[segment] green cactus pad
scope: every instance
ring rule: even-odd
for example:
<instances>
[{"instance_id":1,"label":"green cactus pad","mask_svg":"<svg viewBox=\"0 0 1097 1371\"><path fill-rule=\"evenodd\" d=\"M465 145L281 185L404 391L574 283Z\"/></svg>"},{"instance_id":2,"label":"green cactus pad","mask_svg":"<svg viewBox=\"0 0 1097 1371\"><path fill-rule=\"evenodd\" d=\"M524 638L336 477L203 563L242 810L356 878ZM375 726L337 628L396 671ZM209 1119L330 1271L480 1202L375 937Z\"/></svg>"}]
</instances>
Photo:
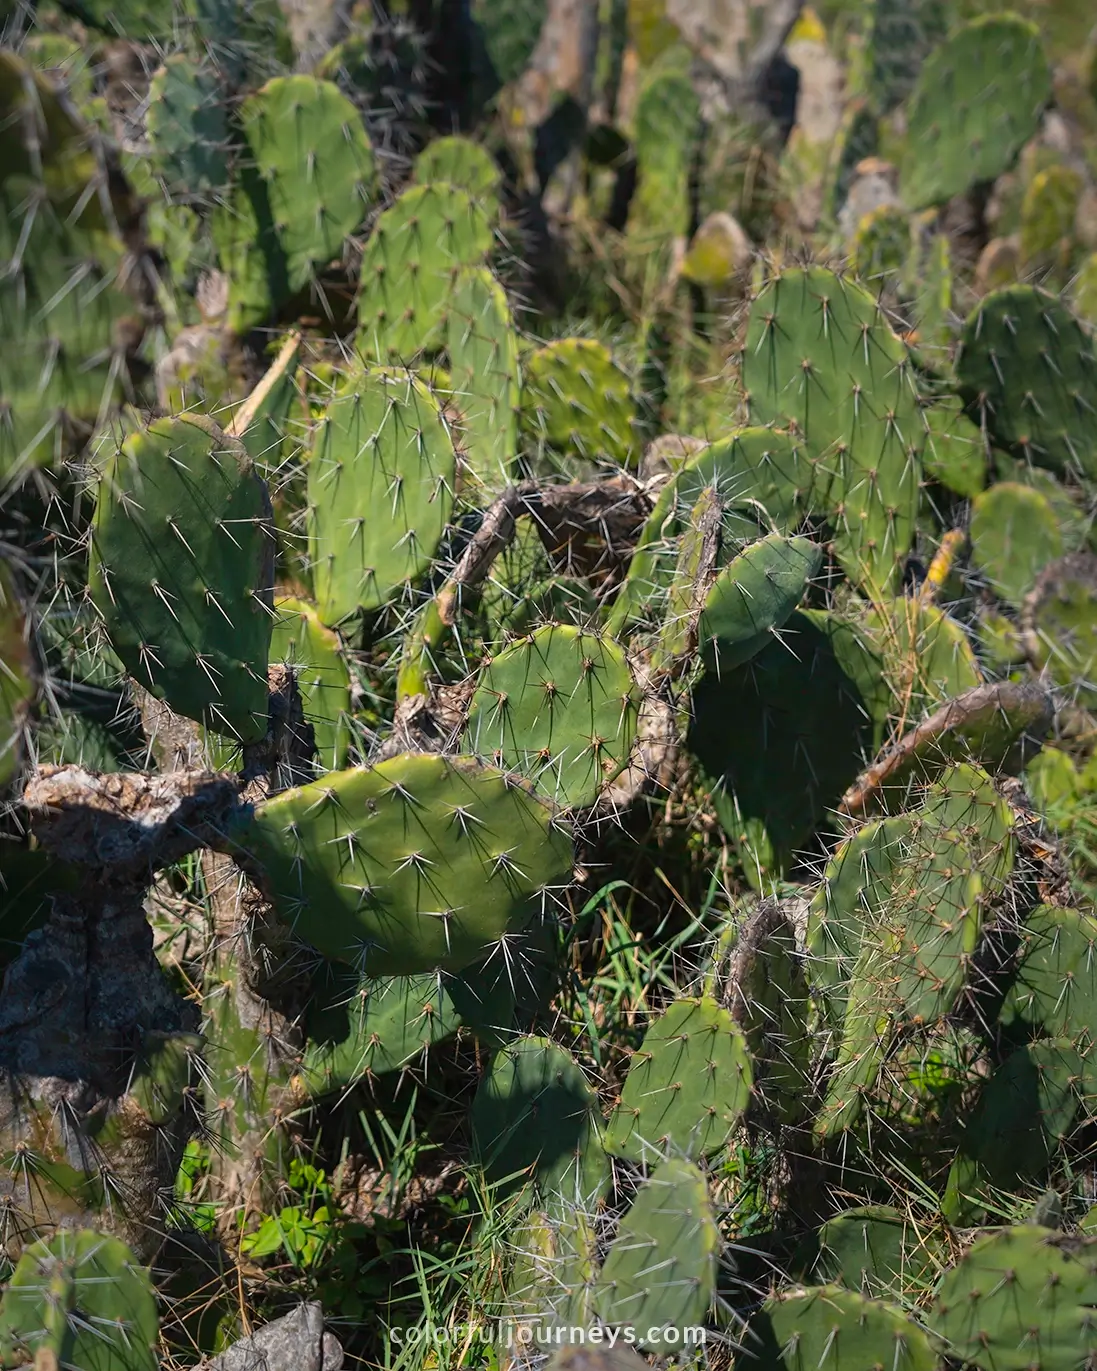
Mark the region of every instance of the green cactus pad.
<instances>
[{"instance_id":1,"label":"green cactus pad","mask_svg":"<svg viewBox=\"0 0 1097 1371\"><path fill-rule=\"evenodd\" d=\"M452 304L453 281L462 268L482 266L492 246L492 226L488 208L462 190L443 182L413 186L378 218L363 255L358 306L359 327L355 345L362 357L386 362L410 362L424 351L443 342L445 323Z\"/></svg>"},{"instance_id":2,"label":"green cactus pad","mask_svg":"<svg viewBox=\"0 0 1097 1371\"><path fill-rule=\"evenodd\" d=\"M857 958L849 980L841 1043L826 1098L814 1126L818 1137L831 1137L856 1123L875 1093L893 1042L901 1035L952 1013L964 989L981 929L983 888L975 854L957 831L939 831L900 867L894 887L880 907L869 911Z\"/></svg>"},{"instance_id":3,"label":"green cactus pad","mask_svg":"<svg viewBox=\"0 0 1097 1371\"><path fill-rule=\"evenodd\" d=\"M959 1263L942 1277L930 1316L933 1328L944 1340L952 1357L987 1371L1029 1371L1036 1365L1043 1371L1079 1371L1097 1343L1097 1239L1071 1239L1043 1227L1025 1226L1000 1229L978 1238Z\"/></svg>"},{"instance_id":4,"label":"green cactus pad","mask_svg":"<svg viewBox=\"0 0 1097 1371\"><path fill-rule=\"evenodd\" d=\"M0 676L0 786L6 786L20 765L24 733L36 692L36 669L29 636L29 628L6 561L0 558L0 662L4 663Z\"/></svg>"},{"instance_id":5,"label":"green cactus pad","mask_svg":"<svg viewBox=\"0 0 1097 1371\"><path fill-rule=\"evenodd\" d=\"M276 236L286 259L290 289L297 290L310 280L316 268L341 255L344 240L362 221L377 189L373 150L357 110L333 83L301 75L274 78L245 101L239 112L244 133L260 176L266 185Z\"/></svg>"},{"instance_id":6,"label":"green cactus pad","mask_svg":"<svg viewBox=\"0 0 1097 1371\"><path fill-rule=\"evenodd\" d=\"M1036 25L1010 14L984 16L959 28L923 65L907 106L907 151L900 169L900 191L909 209L918 210L945 202L982 181L991 181L1007 170L1023 145L1035 135L1051 93L1051 72Z\"/></svg>"},{"instance_id":7,"label":"green cactus pad","mask_svg":"<svg viewBox=\"0 0 1097 1371\"><path fill-rule=\"evenodd\" d=\"M599 1199L609 1180L609 1167L599 1139L599 1114L596 1096L572 1055L545 1038L523 1038L498 1053L474 1098L471 1116L475 1150L489 1183L511 1189L532 1177L543 1199L587 1206Z\"/></svg>"},{"instance_id":8,"label":"green cactus pad","mask_svg":"<svg viewBox=\"0 0 1097 1371\"><path fill-rule=\"evenodd\" d=\"M1047 566L1040 576L1025 606L1024 637L1026 649L1033 661L1045 669L1056 683L1073 694L1083 707L1093 709L1097 703L1097 554L1082 552L1063 558Z\"/></svg>"},{"instance_id":9,"label":"green cactus pad","mask_svg":"<svg viewBox=\"0 0 1097 1371\"><path fill-rule=\"evenodd\" d=\"M868 823L837 847L809 908L806 936L810 980L829 1012L840 1022L845 1010L847 985L860 951L867 911L879 908L888 898L908 849L911 823L904 815Z\"/></svg>"},{"instance_id":10,"label":"green cactus pad","mask_svg":"<svg viewBox=\"0 0 1097 1371\"><path fill-rule=\"evenodd\" d=\"M638 693L622 650L613 641L562 624L544 626L491 659L483 670L469 710L465 740L470 751L530 777L544 794L560 805L581 808L594 803L603 787L616 777L628 763L636 734Z\"/></svg>"},{"instance_id":11,"label":"green cactus pad","mask_svg":"<svg viewBox=\"0 0 1097 1371\"><path fill-rule=\"evenodd\" d=\"M878 292L882 287L893 284L906 264L912 249L912 221L898 205L882 205L864 215L857 225L851 246L851 263L854 273L860 281L870 285Z\"/></svg>"},{"instance_id":12,"label":"green cactus pad","mask_svg":"<svg viewBox=\"0 0 1097 1371\"><path fill-rule=\"evenodd\" d=\"M576 474L576 462L616 466L634 464L637 453L636 413L628 378L605 345L591 339L567 338L546 344L527 357L521 403L523 427L549 465L568 474Z\"/></svg>"},{"instance_id":13,"label":"green cactus pad","mask_svg":"<svg viewBox=\"0 0 1097 1371\"><path fill-rule=\"evenodd\" d=\"M453 443L437 402L423 383L407 373L371 369L350 377L327 407L317 429L308 466L308 534L314 586L321 620L333 626L361 610L377 610L431 569L453 504L456 466Z\"/></svg>"},{"instance_id":14,"label":"green cactus pad","mask_svg":"<svg viewBox=\"0 0 1097 1371\"><path fill-rule=\"evenodd\" d=\"M1045 566L1060 556L1063 550L1059 523L1049 501L1036 490L1013 482L1000 482L983 492L973 501L971 523L972 561L998 596L1014 608L1019 608Z\"/></svg>"},{"instance_id":15,"label":"green cactus pad","mask_svg":"<svg viewBox=\"0 0 1097 1371\"><path fill-rule=\"evenodd\" d=\"M864 638L837 618L821 611L796 611L788 620L781 636L741 668L718 679L708 672L693 693L694 714L687 745L711 783L713 801L723 827L747 860L748 871L781 869L822 821L861 768L863 755L876 747L883 667Z\"/></svg>"},{"instance_id":16,"label":"green cactus pad","mask_svg":"<svg viewBox=\"0 0 1097 1371\"><path fill-rule=\"evenodd\" d=\"M510 778L473 760L411 754L328 776L262 803L233 838L284 919L325 956L359 965L370 975L411 975L434 969L460 970L532 920L547 887L566 882L571 875L571 839L555 825L550 810Z\"/></svg>"},{"instance_id":17,"label":"green cactus pad","mask_svg":"<svg viewBox=\"0 0 1097 1371\"><path fill-rule=\"evenodd\" d=\"M896 711L911 723L939 704L983 683L983 677L970 643L960 623L933 605L911 597L891 601L883 600L866 614L866 629L883 661L886 677L896 703Z\"/></svg>"},{"instance_id":18,"label":"green cactus pad","mask_svg":"<svg viewBox=\"0 0 1097 1371\"><path fill-rule=\"evenodd\" d=\"M1085 912L1042 905L1026 919L1017 969L1000 1013L1002 1025L1022 1025L1039 1036L1069 1037L1083 1053L1097 1045L1097 920Z\"/></svg>"},{"instance_id":19,"label":"green cactus pad","mask_svg":"<svg viewBox=\"0 0 1097 1371\"><path fill-rule=\"evenodd\" d=\"M781 529L788 529L801 519L817 474L802 445L787 433L763 428L747 428L705 448L678 470L661 492L639 538L624 582L609 617L609 631L619 635L637 621L658 619L676 575L680 535L689 527L696 504L704 491L713 489L722 506L720 560L723 565L757 537L761 525L771 522Z\"/></svg>"},{"instance_id":20,"label":"green cactus pad","mask_svg":"<svg viewBox=\"0 0 1097 1371\"><path fill-rule=\"evenodd\" d=\"M114 648L131 675L175 711L246 743L262 737L267 727L267 666L273 617L270 606L274 546L267 493L241 443L229 438L208 419L184 414L174 419L158 419L128 439L106 465L100 485L92 533L89 588Z\"/></svg>"},{"instance_id":21,"label":"green cactus pad","mask_svg":"<svg viewBox=\"0 0 1097 1371\"><path fill-rule=\"evenodd\" d=\"M499 81L505 85L517 79L525 69L534 50L549 12L549 0L471 0L471 15L480 30L488 58Z\"/></svg>"},{"instance_id":22,"label":"green cactus pad","mask_svg":"<svg viewBox=\"0 0 1097 1371\"><path fill-rule=\"evenodd\" d=\"M624 1215L602 1267L594 1293L595 1308L605 1324L633 1327L642 1346L649 1350L670 1350L681 1345L681 1330L703 1324L715 1291L719 1236L704 1175L689 1162L673 1158L659 1165L642 1185L630 1209ZM663 1329L675 1329L678 1335L660 1336Z\"/></svg>"},{"instance_id":23,"label":"green cactus pad","mask_svg":"<svg viewBox=\"0 0 1097 1371\"><path fill-rule=\"evenodd\" d=\"M118 194L120 214L131 211L118 180L109 180L92 133L80 125L50 82L11 50L0 51L0 121L6 131L3 163L0 167L0 299L6 344L0 355L0 484L18 483L32 466L48 464L77 451L125 393L129 355L140 341L144 325L136 302L120 287L126 252L115 218L111 192Z\"/></svg>"},{"instance_id":24,"label":"green cactus pad","mask_svg":"<svg viewBox=\"0 0 1097 1371\"><path fill-rule=\"evenodd\" d=\"M887 113L907 98L928 55L947 33L949 25L949 6L946 0L871 0L871 25L867 37L868 83L873 100L881 113Z\"/></svg>"},{"instance_id":25,"label":"green cactus pad","mask_svg":"<svg viewBox=\"0 0 1097 1371\"><path fill-rule=\"evenodd\" d=\"M935 1371L939 1364L938 1350L932 1337L898 1308L836 1286L820 1286L769 1298L746 1330L744 1345L759 1371L864 1371L868 1368L904 1368L908 1371Z\"/></svg>"},{"instance_id":26,"label":"green cactus pad","mask_svg":"<svg viewBox=\"0 0 1097 1371\"><path fill-rule=\"evenodd\" d=\"M437 974L374 980L332 967L329 983L316 989L306 1017L307 1043L299 1070L313 1098L345 1090L365 1078L422 1064L429 1048L455 1034L460 1020Z\"/></svg>"},{"instance_id":27,"label":"green cactus pad","mask_svg":"<svg viewBox=\"0 0 1097 1371\"><path fill-rule=\"evenodd\" d=\"M457 276L446 322L452 403L461 416L462 455L470 472L490 489L502 487L512 473L518 452L518 418L521 390L517 335L505 291L486 268L467 268Z\"/></svg>"},{"instance_id":28,"label":"green cactus pad","mask_svg":"<svg viewBox=\"0 0 1097 1371\"><path fill-rule=\"evenodd\" d=\"M700 119L700 102L687 70L658 68L646 76L636 97L634 144L639 171L637 190L628 216L628 232L640 249L657 250L667 239L690 233L690 170L696 150Z\"/></svg>"},{"instance_id":29,"label":"green cactus pad","mask_svg":"<svg viewBox=\"0 0 1097 1371\"><path fill-rule=\"evenodd\" d=\"M949 397L925 410L928 433L923 453L923 463L927 475L958 495L970 499L978 495L986 486L986 467L985 442L980 431L963 412L957 399Z\"/></svg>"},{"instance_id":30,"label":"green cactus pad","mask_svg":"<svg viewBox=\"0 0 1097 1371\"><path fill-rule=\"evenodd\" d=\"M720 1151L750 1104L753 1079L752 1063L744 1034L730 1014L709 998L678 1000L650 1026L630 1066L620 1100L609 1122L605 1145L608 1153L643 1162L671 1152L699 1158Z\"/></svg>"},{"instance_id":31,"label":"green cactus pad","mask_svg":"<svg viewBox=\"0 0 1097 1371\"><path fill-rule=\"evenodd\" d=\"M286 597L275 600L275 620L271 639L270 664L284 663L294 668L306 720L313 726L320 765L326 771L337 771L345 765L350 743L351 683L349 669L337 634L323 625L314 606L302 600Z\"/></svg>"},{"instance_id":32,"label":"green cactus pad","mask_svg":"<svg viewBox=\"0 0 1097 1371\"><path fill-rule=\"evenodd\" d=\"M888 589L913 539L920 475L918 456L925 434L908 354L868 291L821 268L786 270L763 288L753 303L740 364L753 422L794 426L827 478L815 501L834 529L836 556L852 579Z\"/></svg>"},{"instance_id":33,"label":"green cactus pad","mask_svg":"<svg viewBox=\"0 0 1097 1371\"><path fill-rule=\"evenodd\" d=\"M1029 267L1062 265L1072 254L1076 214L1085 183L1081 174L1073 168L1056 165L1037 172L1026 189L1021 210L1020 246L1022 263Z\"/></svg>"},{"instance_id":34,"label":"green cactus pad","mask_svg":"<svg viewBox=\"0 0 1097 1371\"><path fill-rule=\"evenodd\" d=\"M146 124L153 168L165 183L189 195L217 193L228 184L229 177L227 154L228 138L224 98L212 70L196 63L184 53L174 53L153 76L149 91L149 103Z\"/></svg>"},{"instance_id":35,"label":"green cactus pad","mask_svg":"<svg viewBox=\"0 0 1097 1371\"><path fill-rule=\"evenodd\" d=\"M509 1326L530 1327L536 1343L551 1347L570 1337L570 1329L593 1327L590 1293L596 1270L595 1258L596 1238L594 1223L579 1207L565 1207L559 1212L534 1211L518 1228L513 1245L515 1252L506 1284L506 1304Z\"/></svg>"},{"instance_id":36,"label":"green cactus pad","mask_svg":"<svg viewBox=\"0 0 1097 1371\"><path fill-rule=\"evenodd\" d=\"M1097 410L1097 359L1092 338L1058 299L1031 286L1019 285L992 292L981 301L966 323L956 364L958 387L973 416L982 421L996 444L1038 466L1097 478L1097 430L1092 419Z\"/></svg>"},{"instance_id":37,"label":"green cactus pad","mask_svg":"<svg viewBox=\"0 0 1097 1371\"><path fill-rule=\"evenodd\" d=\"M491 154L479 143L458 135L434 139L419 155L414 164L414 181L419 184L445 182L465 192L473 199L489 207L497 200L502 181L501 170Z\"/></svg>"},{"instance_id":38,"label":"green cactus pad","mask_svg":"<svg viewBox=\"0 0 1097 1371\"><path fill-rule=\"evenodd\" d=\"M1027 1183L1042 1181L1056 1148L1071 1129L1079 1110L1083 1076L1083 1059L1069 1039L1044 1038L1017 1049L999 1066L983 1090L964 1135L964 1153L974 1159L992 1185L1015 1192Z\"/></svg>"},{"instance_id":39,"label":"green cactus pad","mask_svg":"<svg viewBox=\"0 0 1097 1371\"><path fill-rule=\"evenodd\" d=\"M945 1258L944 1244L931 1230L920 1232L917 1225L898 1209L883 1204L848 1209L828 1220L820 1229L820 1274L822 1279L867 1296L900 1296L922 1290Z\"/></svg>"},{"instance_id":40,"label":"green cactus pad","mask_svg":"<svg viewBox=\"0 0 1097 1371\"><path fill-rule=\"evenodd\" d=\"M700 645L706 669L719 676L744 664L770 643L799 603L813 577L818 574L822 560L822 548L805 538L787 538L775 533L750 546L723 569L710 591L699 624Z\"/></svg>"},{"instance_id":41,"label":"green cactus pad","mask_svg":"<svg viewBox=\"0 0 1097 1371\"><path fill-rule=\"evenodd\" d=\"M61 1230L55 1237L38 1241L24 1250L0 1300L0 1362L5 1366L25 1365L60 1366L78 1371L157 1371L158 1320L155 1294L149 1272L138 1264L130 1249L116 1238L86 1230Z\"/></svg>"}]
</instances>

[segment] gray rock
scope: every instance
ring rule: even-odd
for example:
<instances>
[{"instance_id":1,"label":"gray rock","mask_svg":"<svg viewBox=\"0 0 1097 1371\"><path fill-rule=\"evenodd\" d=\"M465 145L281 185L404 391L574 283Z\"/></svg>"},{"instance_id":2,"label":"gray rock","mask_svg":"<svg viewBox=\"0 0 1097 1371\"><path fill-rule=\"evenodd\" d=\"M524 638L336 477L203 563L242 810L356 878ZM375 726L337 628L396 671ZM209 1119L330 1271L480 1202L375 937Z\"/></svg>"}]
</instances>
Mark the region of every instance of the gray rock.
<instances>
[{"instance_id":1,"label":"gray rock","mask_svg":"<svg viewBox=\"0 0 1097 1371\"><path fill-rule=\"evenodd\" d=\"M345 1361L342 1346L333 1334L325 1332L322 1307L318 1302L304 1303L291 1313L268 1324L250 1336L239 1340L224 1352L205 1365L205 1371L341 1371Z\"/></svg>"}]
</instances>

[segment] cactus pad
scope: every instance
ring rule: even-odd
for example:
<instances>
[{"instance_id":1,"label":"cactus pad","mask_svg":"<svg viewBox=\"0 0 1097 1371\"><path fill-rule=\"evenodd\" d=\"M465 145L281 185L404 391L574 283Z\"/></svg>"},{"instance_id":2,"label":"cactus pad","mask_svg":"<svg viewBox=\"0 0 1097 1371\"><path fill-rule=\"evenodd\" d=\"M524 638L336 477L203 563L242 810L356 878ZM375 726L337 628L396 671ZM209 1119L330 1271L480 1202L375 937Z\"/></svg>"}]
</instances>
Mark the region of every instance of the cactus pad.
<instances>
[{"instance_id":1,"label":"cactus pad","mask_svg":"<svg viewBox=\"0 0 1097 1371\"><path fill-rule=\"evenodd\" d=\"M972 414L984 424L995 443L1040 467L1097 477L1097 430L1092 419L1097 410L1097 359L1092 338L1059 300L1033 287L1020 284L993 292L982 300L966 323L956 364L958 387Z\"/></svg>"},{"instance_id":2,"label":"cactus pad","mask_svg":"<svg viewBox=\"0 0 1097 1371\"><path fill-rule=\"evenodd\" d=\"M1026 920L1017 970L999 1017L1004 1025L1019 1024L1040 1035L1071 1037L1082 1052L1097 1044L1097 920L1085 912L1040 905Z\"/></svg>"},{"instance_id":3,"label":"cactus pad","mask_svg":"<svg viewBox=\"0 0 1097 1371\"><path fill-rule=\"evenodd\" d=\"M286 663L294 668L306 720L313 725L318 756L322 770L335 771L345 764L350 742L351 680L338 635L321 623L315 607L307 602L288 597L275 600L275 620L271 638L270 663Z\"/></svg>"},{"instance_id":4,"label":"cactus pad","mask_svg":"<svg viewBox=\"0 0 1097 1371\"><path fill-rule=\"evenodd\" d=\"M923 1233L897 1209L881 1204L846 1210L827 1221L820 1230L820 1266L825 1280L867 1296L901 1295L923 1288L944 1255L944 1246L931 1232Z\"/></svg>"},{"instance_id":5,"label":"cactus pad","mask_svg":"<svg viewBox=\"0 0 1097 1371\"><path fill-rule=\"evenodd\" d=\"M1025 606L1024 624L1026 649L1034 662L1046 669L1054 681L1075 694L1082 707L1093 708L1097 702L1097 554L1082 552L1063 558L1047 566L1040 576Z\"/></svg>"},{"instance_id":6,"label":"cactus pad","mask_svg":"<svg viewBox=\"0 0 1097 1371\"><path fill-rule=\"evenodd\" d=\"M503 486L511 473L518 453L518 419L521 389L518 355L518 340L505 291L485 268L467 268L455 280L447 322L447 349L449 357L452 403L461 415L463 457L472 474L490 488Z\"/></svg>"},{"instance_id":7,"label":"cactus pad","mask_svg":"<svg viewBox=\"0 0 1097 1371\"><path fill-rule=\"evenodd\" d=\"M905 1368L909 1371L935 1371L939 1363L937 1348L929 1335L896 1307L835 1286L821 1286L770 1298L748 1326L744 1344L762 1371L863 1371L867 1368Z\"/></svg>"},{"instance_id":8,"label":"cactus pad","mask_svg":"<svg viewBox=\"0 0 1097 1371\"><path fill-rule=\"evenodd\" d=\"M405 373L372 370L351 376L329 404L315 434L308 470L308 533L318 611L324 623L335 625L360 610L376 610L425 574L433 564L453 503L456 461L452 440L436 400L421 381Z\"/></svg>"},{"instance_id":9,"label":"cactus pad","mask_svg":"<svg viewBox=\"0 0 1097 1371\"><path fill-rule=\"evenodd\" d=\"M636 733L637 691L623 653L615 642L565 625L553 624L542 627L487 662L472 700L465 741L470 751L532 778L539 790L561 805L579 808L593 804L604 785L615 778L628 762Z\"/></svg>"},{"instance_id":10,"label":"cactus pad","mask_svg":"<svg viewBox=\"0 0 1097 1371\"><path fill-rule=\"evenodd\" d=\"M100 484L92 536L89 586L114 648L131 675L176 711L247 743L263 736L267 722L267 666L272 623L270 603L274 548L267 493L243 447L206 419L186 414L175 419L158 419L130 438L107 464Z\"/></svg>"},{"instance_id":11,"label":"cactus pad","mask_svg":"<svg viewBox=\"0 0 1097 1371\"><path fill-rule=\"evenodd\" d=\"M927 475L962 497L974 499L986 486L986 467L985 444L981 432L961 410L960 402L952 396L925 410L928 433L923 455L923 462Z\"/></svg>"},{"instance_id":12,"label":"cactus pad","mask_svg":"<svg viewBox=\"0 0 1097 1371\"><path fill-rule=\"evenodd\" d=\"M318 267L341 255L344 239L360 225L375 194L376 179L373 150L357 110L333 83L302 75L274 78L242 104L240 114L243 130L260 176L266 184L276 235L285 257L291 291L304 286Z\"/></svg>"},{"instance_id":13,"label":"cactus pad","mask_svg":"<svg viewBox=\"0 0 1097 1371\"><path fill-rule=\"evenodd\" d=\"M429 1048L454 1034L460 1022L452 1003L436 974L378 980L360 979L355 973L332 967L331 982L313 995L306 1021L307 1042L300 1071L313 1097L344 1090L366 1077L421 1064Z\"/></svg>"},{"instance_id":14,"label":"cactus pad","mask_svg":"<svg viewBox=\"0 0 1097 1371\"><path fill-rule=\"evenodd\" d=\"M630 1209L623 1216L600 1273L594 1293L595 1309L605 1324L633 1327L642 1345L651 1351L680 1345L681 1329L702 1325L715 1291L719 1236L704 1175L690 1162L674 1159L661 1163L641 1186ZM678 1336L661 1336L660 1329L675 1329Z\"/></svg>"},{"instance_id":15,"label":"cactus pad","mask_svg":"<svg viewBox=\"0 0 1097 1371\"><path fill-rule=\"evenodd\" d=\"M518 1040L497 1055L472 1104L472 1124L475 1148L489 1183L514 1186L532 1176L544 1200L586 1205L599 1198L609 1179L608 1165L598 1135L598 1099L571 1055L547 1039L532 1037Z\"/></svg>"},{"instance_id":16,"label":"cactus pad","mask_svg":"<svg viewBox=\"0 0 1097 1371\"><path fill-rule=\"evenodd\" d=\"M1051 73L1037 27L1013 14L988 15L960 27L923 65L907 107L907 150L900 172L900 191L907 206L914 211L941 204L982 181L992 181L1009 168L1020 149L1036 133L1051 92Z\"/></svg>"},{"instance_id":17,"label":"cactus pad","mask_svg":"<svg viewBox=\"0 0 1097 1371\"><path fill-rule=\"evenodd\" d=\"M437 968L459 970L526 925L539 908L546 888L569 880L572 860L571 839L556 827L547 808L510 779L474 761L427 755L405 755L365 768L336 773L262 803L234 838L281 915L326 956L358 965L370 975L411 975Z\"/></svg>"},{"instance_id":18,"label":"cactus pad","mask_svg":"<svg viewBox=\"0 0 1097 1371\"><path fill-rule=\"evenodd\" d=\"M358 306L359 327L356 344L361 356L387 362L410 362L426 349L442 342L442 332L452 301L453 281L462 268L481 266L493 245L489 209L462 190L442 182L412 186L378 218L363 255Z\"/></svg>"},{"instance_id":19,"label":"cactus pad","mask_svg":"<svg viewBox=\"0 0 1097 1371\"><path fill-rule=\"evenodd\" d=\"M1028 1371L1036 1364L1044 1371L1063 1371L1084 1366L1097 1341L1097 1240L1071 1239L1044 1228L1029 1226L1000 1229L978 1238L959 1263L942 1277L931 1314L932 1325L945 1341L951 1357L997 1371Z\"/></svg>"},{"instance_id":20,"label":"cactus pad","mask_svg":"<svg viewBox=\"0 0 1097 1371\"><path fill-rule=\"evenodd\" d=\"M700 618L699 635L705 667L718 676L743 664L764 648L792 614L822 562L822 549L805 537L789 539L775 533L750 546L724 568L713 585Z\"/></svg>"},{"instance_id":21,"label":"cactus pad","mask_svg":"<svg viewBox=\"0 0 1097 1371\"><path fill-rule=\"evenodd\" d=\"M610 1119L605 1145L608 1152L636 1161L649 1160L667 1152L698 1157L721 1150L750 1103L753 1077L752 1064L744 1035L730 1014L708 998L678 1000L650 1027L631 1063L620 1101Z\"/></svg>"},{"instance_id":22,"label":"cactus pad","mask_svg":"<svg viewBox=\"0 0 1097 1371\"><path fill-rule=\"evenodd\" d=\"M455 135L433 140L419 155L414 165L414 178L417 184L444 182L467 193L471 198L488 206L497 198L502 180L500 168L491 155L482 145L467 138Z\"/></svg>"},{"instance_id":23,"label":"cactus pad","mask_svg":"<svg viewBox=\"0 0 1097 1371\"><path fill-rule=\"evenodd\" d=\"M526 361L522 403L523 425L549 464L572 475L575 462L617 466L629 464L636 452L635 411L628 378L617 364L608 348L595 340L572 338L551 342L531 354Z\"/></svg>"},{"instance_id":24,"label":"cactus pad","mask_svg":"<svg viewBox=\"0 0 1097 1371\"><path fill-rule=\"evenodd\" d=\"M834 529L836 555L850 577L887 588L912 541L920 474L918 455L925 437L909 357L868 291L819 267L785 271L763 288L752 304L740 368L753 422L795 426L810 455L818 459L826 481L816 500Z\"/></svg>"},{"instance_id":25,"label":"cactus pad","mask_svg":"<svg viewBox=\"0 0 1097 1371\"><path fill-rule=\"evenodd\" d=\"M181 52L169 57L153 77L149 90L149 103L146 123L148 139L152 149L151 162L158 175L168 185L190 195L214 194L227 185L229 178L227 155L228 135L223 97L213 73Z\"/></svg>"},{"instance_id":26,"label":"cactus pad","mask_svg":"<svg viewBox=\"0 0 1097 1371\"><path fill-rule=\"evenodd\" d=\"M713 786L713 802L725 830L747 859L748 871L780 869L807 838L860 769L864 751L874 751L873 703L882 690L880 661L856 631L833 616L819 611L796 611L786 623L781 642L773 641L746 665L719 678L708 672L693 693L694 715L687 744Z\"/></svg>"},{"instance_id":27,"label":"cactus pad","mask_svg":"<svg viewBox=\"0 0 1097 1371\"><path fill-rule=\"evenodd\" d=\"M63 1230L50 1240L40 1240L24 1250L0 1300L0 1363L9 1367L33 1361L35 1366L61 1366L79 1371L157 1371L158 1320L155 1294L149 1274L120 1240L91 1230Z\"/></svg>"}]
</instances>

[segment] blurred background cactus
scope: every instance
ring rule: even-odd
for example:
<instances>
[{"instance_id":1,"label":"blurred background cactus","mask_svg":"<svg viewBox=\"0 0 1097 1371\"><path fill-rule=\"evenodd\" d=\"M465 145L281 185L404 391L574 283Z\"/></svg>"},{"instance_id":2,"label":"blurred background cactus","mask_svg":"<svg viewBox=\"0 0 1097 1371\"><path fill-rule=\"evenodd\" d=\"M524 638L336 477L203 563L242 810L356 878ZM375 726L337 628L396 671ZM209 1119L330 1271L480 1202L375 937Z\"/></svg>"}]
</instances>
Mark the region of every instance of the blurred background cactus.
<instances>
[{"instance_id":1,"label":"blurred background cactus","mask_svg":"<svg viewBox=\"0 0 1097 1371\"><path fill-rule=\"evenodd\" d=\"M79 1371L252 1367L626 1371L637 1366L1088 1371L1097 1355L1097 28L1078 0L990 7L893 0L520 0L17 2L0 5L0 1273L0 1366Z\"/></svg>"}]
</instances>

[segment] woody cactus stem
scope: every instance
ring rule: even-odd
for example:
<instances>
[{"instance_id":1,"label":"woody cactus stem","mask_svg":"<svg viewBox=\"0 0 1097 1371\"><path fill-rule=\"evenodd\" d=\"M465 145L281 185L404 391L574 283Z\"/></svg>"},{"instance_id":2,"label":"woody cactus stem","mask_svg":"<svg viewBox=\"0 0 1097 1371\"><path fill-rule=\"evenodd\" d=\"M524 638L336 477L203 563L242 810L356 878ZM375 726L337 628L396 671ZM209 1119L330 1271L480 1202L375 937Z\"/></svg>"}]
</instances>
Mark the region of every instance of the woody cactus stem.
<instances>
[{"instance_id":1,"label":"woody cactus stem","mask_svg":"<svg viewBox=\"0 0 1097 1371\"><path fill-rule=\"evenodd\" d=\"M31 935L4 978L0 1024L0 1237L4 1257L14 1257L26 1241L58 1225L113 1227L140 1255L156 1249L157 1221L194 1121L191 1069L198 1043L196 1011L171 990L155 958L143 901L155 871L213 840L239 802L233 780L200 773L95 775L79 767L46 767L27 787L24 798L37 837L47 852L79 870L79 893L56 895L46 925Z\"/></svg>"}]
</instances>

